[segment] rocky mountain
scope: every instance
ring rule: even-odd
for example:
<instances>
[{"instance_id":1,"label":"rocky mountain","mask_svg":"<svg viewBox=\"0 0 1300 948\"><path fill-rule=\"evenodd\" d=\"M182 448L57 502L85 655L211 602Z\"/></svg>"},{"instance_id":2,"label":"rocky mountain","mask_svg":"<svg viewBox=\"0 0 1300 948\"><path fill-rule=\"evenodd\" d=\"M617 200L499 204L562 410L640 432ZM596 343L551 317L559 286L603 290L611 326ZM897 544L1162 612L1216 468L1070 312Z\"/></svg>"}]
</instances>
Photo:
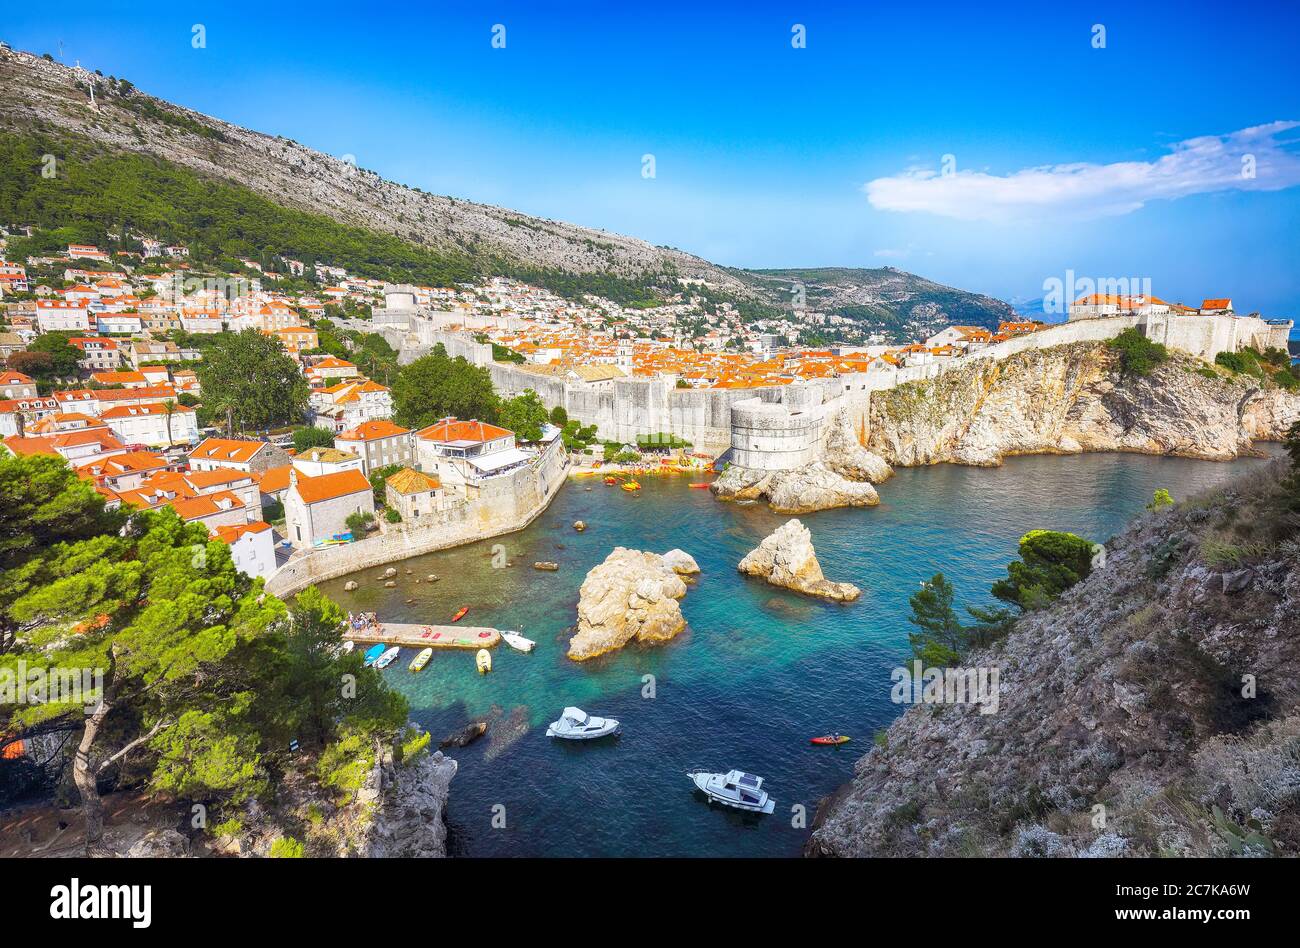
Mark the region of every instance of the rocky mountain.
<instances>
[{"instance_id":1,"label":"rocky mountain","mask_svg":"<svg viewBox=\"0 0 1300 948\"><path fill-rule=\"evenodd\" d=\"M1298 854L1300 844L1300 516L1289 510L1281 460L1206 495L1141 516L1123 535L1107 543L1105 561L1052 605L1023 615L1005 640L963 658L964 667L987 670L997 696L987 704L923 702L907 708L858 763L853 780L822 804L808 849L815 856L1169 856Z\"/></svg>"},{"instance_id":2,"label":"rocky mountain","mask_svg":"<svg viewBox=\"0 0 1300 948\"><path fill-rule=\"evenodd\" d=\"M848 268L820 268L747 271L750 276L771 295L789 300L801 292L810 308L841 315L863 324L891 332L903 331L909 338L920 338L936 329L949 325L970 325L996 329L999 322L1018 319L1017 311L1007 303L990 297L961 291L891 267L870 269Z\"/></svg>"},{"instance_id":3,"label":"rocky mountain","mask_svg":"<svg viewBox=\"0 0 1300 948\"><path fill-rule=\"evenodd\" d=\"M252 131L145 94L126 80L68 67L25 52L0 49L0 130L86 140L109 152L147 155L256 192L285 207L328 216L338 222L397 237L430 250L488 261L490 269L541 270L583 275L603 275L673 289L678 279L704 281L713 293L790 309L789 280L802 280L809 288L810 300L856 317L899 327L920 318L991 325L1012 313L1009 306L895 270L819 270L757 271L722 267L690 254L630 237L423 191L389 181L343 157L323 154L285 138Z\"/></svg>"},{"instance_id":4,"label":"rocky mountain","mask_svg":"<svg viewBox=\"0 0 1300 948\"><path fill-rule=\"evenodd\" d=\"M896 467L948 462L995 466L1006 455L1092 451L1126 451L1224 461L1251 452L1254 439L1279 440L1300 416L1300 395L1247 375L1218 372L1194 358L1174 353L1148 375L1124 375L1116 352L1103 343L1080 343L1022 352L999 362L985 361L872 395L866 447Z\"/></svg>"}]
</instances>

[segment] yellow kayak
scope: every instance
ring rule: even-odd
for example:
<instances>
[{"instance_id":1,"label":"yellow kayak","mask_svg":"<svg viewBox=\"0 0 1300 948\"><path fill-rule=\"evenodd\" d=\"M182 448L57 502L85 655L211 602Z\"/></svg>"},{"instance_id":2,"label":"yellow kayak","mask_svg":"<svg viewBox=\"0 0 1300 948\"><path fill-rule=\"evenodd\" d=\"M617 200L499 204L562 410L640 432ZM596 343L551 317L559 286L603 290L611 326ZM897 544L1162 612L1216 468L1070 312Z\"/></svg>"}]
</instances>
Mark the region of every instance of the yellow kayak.
<instances>
[{"instance_id":1,"label":"yellow kayak","mask_svg":"<svg viewBox=\"0 0 1300 948\"><path fill-rule=\"evenodd\" d=\"M410 672L419 672L427 665L433 654L433 648L427 647L420 651L417 655L411 662L408 667Z\"/></svg>"},{"instance_id":2,"label":"yellow kayak","mask_svg":"<svg viewBox=\"0 0 1300 948\"><path fill-rule=\"evenodd\" d=\"M476 665L481 675L491 671L492 666L491 655L486 649L480 649L477 654L476 659Z\"/></svg>"},{"instance_id":3,"label":"yellow kayak","mask_svg":"<svg viewBox=\"0 0 1300 948\"><path fill-rule=\"evenodd\" d=\"M641 486L636 480L626 482L622 485L622 489L626 491L636 491L641 489Z\"/></svg>"}]
</instances>

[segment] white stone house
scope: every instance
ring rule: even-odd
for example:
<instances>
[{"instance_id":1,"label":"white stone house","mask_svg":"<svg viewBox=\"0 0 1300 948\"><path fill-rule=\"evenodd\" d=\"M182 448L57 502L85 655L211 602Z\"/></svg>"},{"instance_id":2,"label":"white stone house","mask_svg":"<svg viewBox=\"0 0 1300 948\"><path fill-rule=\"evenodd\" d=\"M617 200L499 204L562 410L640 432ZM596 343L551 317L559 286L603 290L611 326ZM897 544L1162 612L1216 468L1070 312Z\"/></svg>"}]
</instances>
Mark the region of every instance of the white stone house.
<instances>
[{"instance_id":1,"label":"white stone house","mask_svg":"<svg viewBox=\"0 0 1300 948\"><path fill-rule=\"evenodd\" d=\"M155 403L140 405L118 405L104 410L100 417L123 443L153 446L164 446L178 443L188 444L198 439L197 415L194 409L174 404Z\"/></svg>"},{"instance_id":2,"label":"white stone house","mask_svg":"<svg viewBox=\"0 0 1300 948\"><path fill-rule=\"evenodd\" d=\"M307 549L350 531L345 520L356 512L374 514L373 492L370 483L360 471L352 470L314 477L303 475L290 467L288 490L283 494L288 538L296 549Z\"/></svg>"},{"instance_id":3,"label":"white stone house","mask_svg":"<svg viewBox=\"0 0 1300 948\"><path fill-rule=\"evenodd\" d=\"M478 421L462 421L452 418L446 418L416 433L417 458L421 472L436 475L444 485L466 484L510 471L528 463L534 455L516 448L514 433L501 427Z\"/></svg>"},{"instance_id":4,"label":"white stone house","mask_svg":"<svg viewBox=\"0 0 1300 948\"><path fill-rule=\"evenodd\" d=\"M431 514L450 505L451 501L442 491L440 482L436 477L406 467L387 478L385 484L385 500L388 507L397 510L404 522L418 522L422 516L427 518Z\"/></svg>"},{"instance_id":5,"label":"white stone house","mask_svg":"<svg viewBox=\"0 0 1300 948\"><path fill-rule=\"evenodd\" d=\"M253 578L269 578L275 571L274 532L268 524L259 520L247 524L217 527L212 534L213 538L227 544L230 548L232 560L237 570Z\"/></svg>"},{"instance_id":6,"label":"white stone house","mask_svg":"<svg viewBox=\"0 0 1300 948\"><path fill-rule=\"evenodd\" d=\"M392 465L413 466L417 463L411 431L386 420L365 421L337 435L335 439L335 448L360 455L363 472L368 476L372 471Z\"/></svg>"}]
</instances>

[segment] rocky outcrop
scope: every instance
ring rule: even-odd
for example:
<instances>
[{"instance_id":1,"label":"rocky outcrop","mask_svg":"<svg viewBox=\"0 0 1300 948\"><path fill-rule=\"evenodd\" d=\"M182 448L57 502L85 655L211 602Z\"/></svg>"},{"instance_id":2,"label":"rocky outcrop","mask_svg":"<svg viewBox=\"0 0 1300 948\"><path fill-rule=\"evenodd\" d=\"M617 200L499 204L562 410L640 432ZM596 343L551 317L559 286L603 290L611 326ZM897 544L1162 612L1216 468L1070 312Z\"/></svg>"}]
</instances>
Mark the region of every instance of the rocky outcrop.
<instances>
[{"instance_id":1,"label":"rocky outcrop","mask_svg":"<svg viewBox=\"0 0 1300 948\"><path fill-rule=\"evenodd\" d=\"M1286 513L1279 497L1280 462L1244 475L1226 487L1172 508L1145 514L1107 548L1106 564L1045 609L1025 614L1004 641L966 656L963 667L998 671L995 711L973 704L936 703L907 707L857 765L853 779L821 807L809 848L812 854L851 856L1021 855L1026 856L1300 854L1300 794L1296 777L1300 750L1300 518ZM897 687L884 677L872 687Z\"/></svg>"},{"instance_id":2,"label":"rocky outcrop","mask_svg":"<svg viewBox=\"0 0 1300 948\"><path fill-rule=\"evenodd\" d=\"M665 565L675 573L679 575L694 575L700 573L700 567L692 556L679 549L673 549L664 554L662 558Z\"/></svg>"},{"instance_id":3,"label":"rocky outcrop","mask_svg":"<svg viewBox=\"0 0 1300 948\"><path fill-rule=\"evenodd\" d=\"M835 601L848 602L857 600L862 592L850 583L831 582L825 579L811 541L810 531L796 519L792 519L764 539L759 546L744 557L737 568L745 574L764 578L769 584L786 588L808 595Z\"/></svg>"},{"instance_id":4,"label":"rocky outcrop","mask_svg":"<svg viewBox=\"0 0 1300 948\"><path fill-rule=\"evenodd\" d=\"M1001 361L981 360L930 379L871 394L867 446L893 465L910 466L949 462L993 467L1012 454L1121 451L1224 460L1251 453L1253 439L1281 439L1291 423L1300 418L1300 396L1250 377L1217 372L1197 360L1177 353L1146 376L1122 374L1115 355L1104 343L1078 343L1019 353Z\"/></svg>"},{"instance_id":5,"label":"rocky outcrop","mask_svg":"<svg viewBox=\"0 0 1300 948\"><path fill-rule=\"evenodd\" d=\"M772 472L751 470L731 464L711 486L714 494L720 500L755 500L765 498L776 512L797 514L841 507L873 506L880 502L875 486L893 473L886 461L860 445L846 412L841 410L828 420L820 458L807 466L794 470Z\"/></svg>"},{"instance_id":6,"label":"rocky outcrop","mask_svg":"<svg viewBox=\"0 0 1300 948\"><path fill-rule=\"evenodd\" d=\"M570 642L568 657L576 661L587 660L622 647L632 641L655 643L670 640L685 628L686 623L677 601L686 595L687 587L670 562L680 567L694 566L694 560L680 551L673 551L670 557L618 547L613 550L604 561L589 572L580 589L577 629Z\"/></svg>"}]
</instances>

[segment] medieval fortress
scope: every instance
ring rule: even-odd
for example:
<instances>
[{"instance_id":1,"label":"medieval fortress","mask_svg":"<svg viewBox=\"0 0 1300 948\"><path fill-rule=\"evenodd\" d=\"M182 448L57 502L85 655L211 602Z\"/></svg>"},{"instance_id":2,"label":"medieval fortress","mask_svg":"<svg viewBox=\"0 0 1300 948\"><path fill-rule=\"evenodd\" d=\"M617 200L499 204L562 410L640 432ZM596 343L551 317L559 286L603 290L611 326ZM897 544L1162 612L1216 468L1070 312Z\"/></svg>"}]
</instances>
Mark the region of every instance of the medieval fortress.
<instances>
[{"instance_id":1,"label":"medieval fortress","mask_svg":"<svg viewBox=\"0 0 1300 948\"><path fill-rule=\"evenodd\" d=\"M423 355L440 343L449 354L487 368L497 389L510 396L532 388L547 407L562 406L571 417L596 426L600 438L635 444L638 437L674 435L709 453L724 453L728 462L756 471L797 470L819 457L827 419L846 408L853 426L861 431L867 423L872 393L927 379L986 360L999 361L1029 349L1044 349L1072 343L1109 341L1127 328L1135 328L1150 340L1211 362L1220 352L1234 352L1249 347L1286 349L1292 322L1247 316L1177 312L1111 315L1072 312L1070 321L983 347L972 353L927 364L884 368L784 385L743 389L679 389L673 376L611 378L594 382L559 374L541 374L521 366L493 361L491 344L476 342L474 334L496 328L521 329L519 317L476 317L476 325L466 325L464 314L434 312L418 307L409 288L389 287L385 309L374 311L372 328L399 350L403 365Z\"/></svg>"}]
</instances>

